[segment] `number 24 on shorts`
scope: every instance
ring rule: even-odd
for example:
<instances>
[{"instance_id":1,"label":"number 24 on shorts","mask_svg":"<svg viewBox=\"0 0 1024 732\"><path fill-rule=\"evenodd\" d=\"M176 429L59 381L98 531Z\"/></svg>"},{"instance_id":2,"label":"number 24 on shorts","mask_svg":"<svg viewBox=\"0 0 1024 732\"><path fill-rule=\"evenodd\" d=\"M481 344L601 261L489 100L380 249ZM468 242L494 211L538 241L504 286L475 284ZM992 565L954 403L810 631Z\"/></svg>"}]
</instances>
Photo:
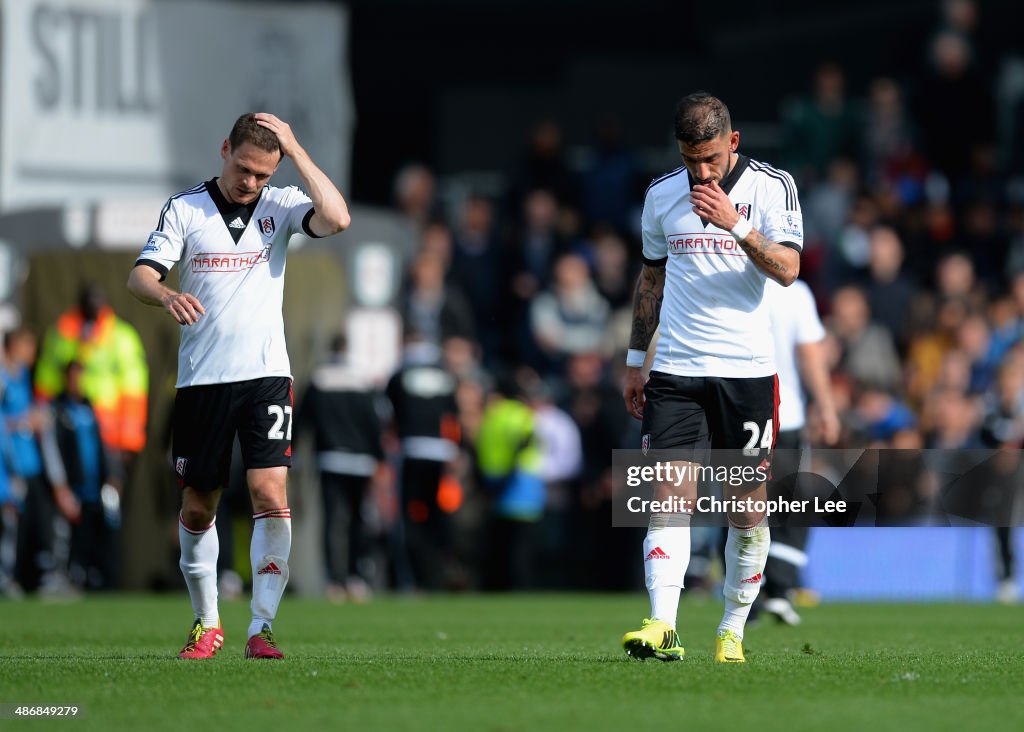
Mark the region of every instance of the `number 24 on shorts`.
<instances>
[{"instance_id":1,"label":"number 24 on shorts","mask_svg":"<svg viewBox=\"0 0 1024 732\"><path fill-rule=\"evenodd\" d=\"M757 423L752 421L747 421L743 423L743 429L751 433L750 438L743 449L743 456L758 456L760 448L767 449L771 448L773 437L773 419L768 419L765 424L763 432L759 427ZM760 446L756 447L759 435L761 437L760 442Z\"/></svg>"}]
</instances>

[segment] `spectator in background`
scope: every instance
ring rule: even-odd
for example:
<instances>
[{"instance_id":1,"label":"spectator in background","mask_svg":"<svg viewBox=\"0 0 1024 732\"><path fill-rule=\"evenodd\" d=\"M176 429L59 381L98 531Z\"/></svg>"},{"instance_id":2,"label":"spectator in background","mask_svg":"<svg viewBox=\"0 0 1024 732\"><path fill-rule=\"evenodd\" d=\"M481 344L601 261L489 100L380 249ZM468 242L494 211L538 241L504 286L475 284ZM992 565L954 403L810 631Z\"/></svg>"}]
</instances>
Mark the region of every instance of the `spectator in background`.
<instances>
[{"instance_id":1,"label":"spectator in background","mask_svg":"<svg viewBox=\"0 0 1024 732\"><path fill-rule=\"evenodd\" d=\"M394 196L399 211L414 228L417 233L422 233L427 226L439 218L439 211L436 198L436 179L434 173L425 165L413 163L405 166L397 173L394 183Z\"/></svg>"},{"instance_id":2,"label":"spectator in background","mask_svg":"<svg viewBox=\"0 0 1024 732\"><path fill-rule=\"evenodd\" d=\"M868 191L860 191L854 199L848 220L839 233L833 249L829 251L829 282L835 285L842 285L862 281L867 272L870 255L870 232L881 220L880 208L875 196Z\"/></svg>"},{"instance_id":3,"label":"spectator in background","mask_svg":"<svg viewBox=\"0 0 1024 732\"><path fill-rule=\"evenodd\" d=\"M477 465L489 497L489 512L482 555L485 559L481 581L482 588L489 590L523 590L532 587L536 548L534 530L545 509L546 491L543 476L543 449L540 443L534 411L525 403L521 383L511 374L499 380L498 393L485 410L476 444Z\"/></svg>"},{"instance_id":4,"label":"spectator in background","mask_svg":"<svg viewBox=\"0 0 1024 732\"><path fill-rule=\"evenodd\" d=\"M0 426L0 597L14 600L23 599L24 592L19 583L14 579L18 528L18 515L23 505L25 488L24 484L15 472L14 457L6 422ZM3 395L4 380L0 379L0 401Z\"/></svg>"},{"instance_id":5,"label":"spectator in background","mask_svg":"<svg viewBox=\"0 0 1024 732\"><path fill-rule=\"evenodd\" d=\"M969 314L958 327L956 335L956 347L968 357L970 364L968 389L964 392L972 395L985 392L993 381L999 364L998 360L993 357L994 353L991 332L988 322L980 313Z\"/></svg>"},{"instance_id":6,"label":"spectator in background","mask_svg":"<svg viewBox=\"0 0 1024 732\"><path fill-rule=\"evenodd\" d=\"M965 400L970 383L970 358L961 350L955 349L949 351L944 355L938 378L933 388L922 400L919 410L919 426L925 441L926 447L933 448L949 440L947 435L943 435L945 412L947 397L953 397L959 400ZM977 427L977 413L976 418L971 425L972 429ZM960 431L958 426L954 431ZM966 443L966 437L961 441Z\"/></svg>"},{"instance_id":7,"label":"spectator in background","mask_svg":"<svg viewBox=\"0 0 1024 732\"><path fill-rule=\"evenodd\" d=\"M875 448L896 447L895 440L898 435L916 430L917 422L915 415L908 405L899 400L888 391L869 384L859 391L849 417L856 437L852 447L868 447Z\"/></svg>"},{"instance_id":8,"label":"spectator in background","mask_svg":"<svg viewBox=\"0 0 1024 732\"><path fill-rule=\"evenodd\" d=\"M13 472L24 485L23 507L18 526L15 579L28 592L39 590L48 594L64 594L67 589L66 579L57 568L64 561L55 557L55 510L69 522L78 521L81 506L73 493L62 483L51 486L47 479L40 437L46 424L45 411L33 403L31 375L37 352L37 340L32 332L24 328L17 328L4 335L4 364L0 376L2 384L2 400L0 406L10 440Z\"/></svg>"},{"instance_id":9,"label":"spectator in background","mask_svg":"<svg viewBox=\"0 0 1024 732\"><path fill-rule=\"evenodd\" d=\"M483 348L485 364L489 365L498 359L503 341L504 325L499 319L505 274L502 270L501 252L495 231L494 210L490 200L474 194L465 201L459 214L459 221L454 233L454 244L450 275L451 279L462 287L475 317L477 337Z\"/></svg>"},{"instance_id":10,"label":"spectator in background","mask_svg":"<svg viewBox=\"0 0 1024 732\"><path fill-rule=\"evenodd\" d=\"M453 255L453 245L451 232L447 225L442 222L435 222L428 225L424 230L420 239L418 250L420 254L428 254L437 258L441 261L446 276L450 269Z\"/></svg>"},{"instance_id":11,"label":"spectator in background","mask_svg":"<svg viewBox=\"0 0 1024 732\"><path fill-rule=\"evenodd\" d=\"M117 587L120 561L119 550L121 519L119 494L116 485L121 482L115 472L120 466L108 459L108 452L102 443L98 419L83 389L84 367L74 360L67 366L64 391L51 403L52 418L46 422L59 449L61 473L58 478L50 478L55 485L68 485L80 504L80 518L72 524L69 561L69 573L72 583L81 589L94 590L110 590Z\"/></svg>"},{"instance_id":12,"label":"spectator in background","mask_svg":"<svg viewBox=\"0 0 1024 732\"><path fill-rule=\"evenodd\" d=\"M609 355L619 350L622 343L627 342L632 324L632 285L638 268L634 267L629 260L629 253L625 242L619 235L609 230L598 230L594 235L590 244L589 254L593 264L593 281L598 291L608 303L611 310L605 330L605 336L599 352Z\"/></svg>"},{"instance_id":13,"label":"spectator in background","mask_svg":"<svg viewBox=\"0 0 1024 732\"><path fill-rule=\"evenodd\" d=\"M934 175L930 175L925 187L926 197L923 206L911 210L903 219L903 238L908 254L906 261L908 272L912 279L929 287L934 287L935 265L936 260L956 250L956 218L948 197L948 186Z\"/></svg>"},{"instance_id":14,"label":"spectator in background","mask_svg":"<svg viewBox=\"0 0 1024 732\"><path fill-rule=\"evenodd\" d=\"M988 203L999 210L1007 202L1010 192L1008 179L1004 172L1013 168L1006 168L1006 161L1002 159L995 144L979 144L972 147L969 158L969 167L965 178L953 193L958 206L980 202Z\"/></svg>"},{"instance_id":15,"label":"spectator in background","mask_svg":"<svg viewBox=\"0 0 1024 732\"><path fill-rule=\"evenodd\" d=\"M402 317L406 326L421 334L425 340L438 346L447 338L456 337L471 339L475 337L474 318L472 308L457 284L445 282L444 262L440 256L431 252L421 252L412 264L409 287L404 290L402 297Z\"/></svg>"},{"instance_id":16,"label":"spectator in background","mask_svg":"<svg viewBox=\"0 0 1024 732\"><path fill-rule=\"evenodd\" d=\"M583 467L582 441L579 427L568 413L555 404L550 386L531 373L532 378L525 387L528 404L533 411L535 431L541 453L540 475L544 483L546 495L543 516L535 539L539 585L551 589L563 587L573 572L575 559L572 555L570 539L579 480Z\"/></svg>"},{"instance_id":17,"label":"spectator in background","mask_svg":"<svg viewBox=\"0 0 1024 732\"><path fill-rule=\"evenodd\" d=\"M402 590L421 588L435 590L448 588L453 572L450 514L460 507L447 501L448 496L440 491L443 479L457 456L461 437L455 400L457 381L443 362L441 349L414 331L407 331L401 365L386 385L386 394L393 408L393 428L400 442L401 464L399 470L401 519L394 537L393 550L397 583Z\"/></svg>"},{"instance_id":18,"label":"spectator in background","mask_svg":"<svg viewBox=\"0 0 1024 732\"><path fill-rule=\"evenodd\" d=\"M986 197L978 197L966 203L960 216L961 230L958 242L965 251L970 253L970 261L980 281L991 291L996 291L1005 286L1005 269L1009 245L1009 239L1000 224L999 215L995 201Z\"/></svg>"},{"instance_id":19,"label":"spectator in background","mask_svg":"<svg viewBox=\"0 0 1024 732\"><path fill-rule=\"evenodd\" d=\"M612 230L598 228L591 239L589 255L593 263L593 281L598 291L609 304L612 309L626 308L631 310L633 276L634 272L630 265L628 250L624 239Z\"/></svg>"},{"instance_id":20,"label":"spectator in background","mask_svg":"<svg viewBox=\"0 0 1024 732\"><path fill-rule=\"evenodd\" d=\"M902 243L897 232L889 226L877 226L870 232L869 245L868 279L864 288L872 319L886 328L901 353L905 351L909 335L907 314L910 310L917 288L902 272L904 253Z\"/></svg>"},{"instance_id":21,"label":"spectator in background","mask_svg":"<svg viewBox=\"0 0 1024 732\"><path fill-rule=\"evenodd\" d=\"M973 146L992 144L994 137L994 105L989 80L980 77L973 65L969 43L961 33L947 29L939 32L930 43L929 62L917 93L916 118L925 122L922 127L925 154L928 160L949 179L954 190L967 172Z\"/></svg>"},{"instance_id":22,"label":"spectator in background","mask_svg":"<svg viewBox=\"0 0 1024 732\"><path fill-rule=\"evenodd\" d=\"M1024 324L1014 299L1012 292L1006 292L992 301L987 310L988 323L991 329L991 338L989 358L992 363L1000 363L1013 346L1024 337Z\"/></svg>"},{"instance_id":23,"label":"spectator in background","mask_svg":"<svg viewBox=\"0 0 1024 732\"><path fill-rule=\"evenodd\" d=\"M632 420L617 407L613 398L618 396L617 384L610 378L605 360L596 352L585 352L571 355L565 364L564 393L558 402L580 428L583 453L583 502L589 506L595 506L611 496L601 492L610 485L611 475L607 458L613 450L632 446L627 437L638 433ZM632 563L624 565L632 567Z\"/></svg>"},{"instance_id":24,"label":"spectator in background","mask_svg":"<svg viewBox=\"0 0 1024 732\"><path fill-rule=\"evenodd\" d=\"M969 254L961 249L946 254L940 258L936 266L934 276L937 295L942 300L960 300L970 307L976 307L981 304L982 293L978 289L973 260Z\"/></svg>"},{"instance_id":25,"label":"spectator in background","mask_svg":"<svg viewBox=\"0 0 1024 732\"><path fill-rule=\"evenodd\" d=\"M552 264L558 256L565 252L568 246L558 229L559 206L556 198L549 190L537 189L527 193L522 206L522 227L520 235L511 249L510 264L517 280L514 284L515 294L526 301L540 290L548 285Z\"/></svg>"},{"instance_id":26,"label":"spectator in background","mask_svg":"<svg viewBox=\"0 0 1024 732\"><path fill-rule=\"evenodd\" d=\"M37 393L52 400L66 388L67 367L74 360L82 365L81 386L99 421L103 443L112 460L119 460L124 464L111 472L118 475L126 475L132 459L145 446L149 375L141 340L133 327L117 316L107 303L105 293L96 284L86 283L80 288L78 305L62 314L45 336L36 369L35 386Z\"/></svg>"},{"instance_id":27,"label":"spectator in background","mask_svg":"<svg viewBox=\"0 0 1024 732\"><path fill-rule=\"evenodd\" d=\"M824 175L831 161L840 156L853 157L859 153L861 121L855 109L846 96L844 71L837 63L826 62L819 65L815 71L812 94L790 102L782 109L784 156L787 168L793 171L798 181L807 184L820 180Z\"/></svg>"},{"instance_id":28,"label":"spectator in background","mask_svg":"<svg viewBox=\"0 0 1024 732\"><path fill-rule=\"evenodd\" d=\"M487 398L493 385L493 377L481 364L479 343L463 338L448 338L443 345L443 359L447 368L455 377L457 381L455 398L462 437L468 445L474 445Z\"/></svg>"},{"instance_id":29,"label":"spectator in background","mask_svg":"<svg viewBox=\"0 0 1024 732\"><path fill-rule=\"evenodd\" d=\"M957 334L969 311L967 304L963 299L954 298L943 301L939 306L931 327L915 335L910 341L904 366L906 374L906 391L910 402L916 406L920 405L923 398L935 385L939 375L943 359L948 352L957 346Z\"/></svg>"},{"instance_id":30,"label":"spectator in background","mask_svg":"<svg viewBox=\"0 0 1024 732\"><path fill-rule=\"evenodd\" d=\"M927 321L927 326L911 338L908 346L905 367L907 379L907 394L912 404L920 405L924 397L935 385L944 355L957 345L959 329L969 315L984 310L984 293L977 285L972 260L964 252L954 251L942 256L935 268L934 280L936 284L935 309L930 317L919 319Z\"/></svg>"},{"instance_id":31,"label":"spectator in background","mask_svg":"<svg viewBox=\"0 0 1024 732\"><path fill-rule=\"evenodd\" d=\"M598 124L592 158L581 176L581 201L584 217L591 225L602 224L609 225L621 233L633 230L632 219L638 172L633 152L626 145L623 123L617 116L608 115Z\"/></svg>"},{"instance_id":32,"label":"spectator in background","mask_svg":"<svg viewBox=\"0 0 1024 732\"><path fill-rule=\"evenodd\" d=\"M602 591L621 591L632 590L643 582L642 567L634 558L635 546L643 540L646 529L618 529L608 532L612 519L612 469L608 457L614 449L634 449L640 441L640 425L615 403L623 382L623 373L612 374L606 361L597 353L580 353L569 357L565 366L565 392L558 402L580 428L583 455L582 471L579 488L578 505L570 535L577 544L592 547L588 555L574 558L578 585L586 589Z\"/></svg>"},{"instance_id":33,"label":"spectator in background","mask_svg":"<svg viewBox=\"0 0 1024 732\"><path fill-rule=\"evenodd\" d=\"M924 412L931 412L930 426L932 430L926 434L926 447L933 449L956 450L983 447L977 436L979 417L977 404L963 392L952 388L941 388L934 391L929 398L930 405L925 408Z\"/></svg>"},{"instance_id":34,"label":"spectator in background","mask_svg":"<svg viewBox=\"0 0 1024 732\"><path fill-rule=\"evenodd\" d=\"M1010 296L1015 307L1018 319L1021 324L1020 327L1024 329L1024 298L1024 272L1015 277L1011 285L1011 289Z\"/></svg>"},{"instance_id":35,"label":"spectator in background","mask_svg":"<svg viewBox=\"0 0 1024 732\"><path fill-rule=\"evenodd\" d=\"M942 21L947 27L960 33L969 39L977 30L978 18L978 10L974 0L941 0L940 7Z\"/></svg>"},{"instance_id":36,"label":"spectator in background","mask_svg":"<svg viewBox=\"0 0 1024 732\"><path fill-rule=\"evenodd\" d=\"M1019 450L1024 444L1024 356L1018 348L1011 351L1000 367L993 388L986 394L979 437L982 444L989 448L1006 450L1007 454L1001 461L993 461L997 473L989 484L981 487L983 494L978 499L979 504L984 502L1006 505L1005 498L1019 495L1021 470ZM1013 520L1012 509L999 518L1005 519L1006 525L996 527L995 532L998 559L996 598L1001 603L1017 602L1019 591L1015 581L1015 562L1012 531L1008 525Z\"/></svg>"},{"instance_id":37,"label":"spectator in background","mask_svg":"<svg viewBox=\"0 0 1024 732\"><path fill-rule=\"evenodd\" d=\"M552 287L536 296L531 305L530 317L534 338L545 358L545 373L560 370L569 355L597 351L601 348L610 313L609 304L594 285L586 260L575 254L566 254L558 259L554 266Z\"/></svg>"},{"instance_id":38,"label":"spectator in background","mask_svg":"<svg viewBox=\"0 0 1024 732\"><path fill-rule=\"evenodd\" d=\"M362 372L352 367L348 360L346 338L340 334L334 337L328 359L312 373L309 386L300 404L296 426L299 431L311 431L314 438L323 509L323 546L327 577L327 595L330 600L364 602L369 599L370 587L379 579L372 555L364 507L372 481L384 457L381 441L382 430L373 387Z\"/></svg>"},{"instance_id":39,"label":"spectator in background","mask_svg":"<svg viewBox=\"0 0 1024 732\"><path fill-rule=\"evenodd\" d=\"M946 352L943 358L935 388L936 391L951 390L965 395L970 393L971 379L971 360L969 355L958 347Z\"/></svg>"},{"instance_id":40,"label":"spectator in background","mask_svg":"<svg viewBox=\"0 0 1024 732\"><path fill-rule=\"evenodd\" d=\"M907 113L903 91L896 81L888 77L876 77L870 84L867 108L864 124L863 167L865 180L871 187L894 187L901 190L907 183L921 183L903 176L908 170L908 162L915 157L915 147L916 131ZM904 189L902 198L907 204L916 202L916 196L908 196Z\"/></svg>"},{"instance_id":41,"label":"spectator in background","mask_svg":"<svg viewBox=\"0 0 1024 732\"><path fill-rule=\"evenodd\" d=\"M512 242L508 255L508 262L510 297L510 316L515 328L516 354L519 361L536 366L541 363L541 357L534 342L530 325L530 303L538 294L549 286L552 266L555 259L567 250L568 246L558 229L559 206L555 196L547 190L537 189L527 193L522 205L522 230Z\"/></svg>"},{"instance_id":42,"label":"spectator in background","mask_svg":"<svg viewBox=\"0 0 1024 732\"><path fill-rule=\"evenodd\" d=\"M884 327L870 321L870 311L866 297L861 289L848 285L835 292L830 326L839 340L842 352L839 368L857 382L893 391L899 388L901 376L900 364L892 338Z\"/></svg>"},{"instance_id":43,"label":"spectator in background","mask_svg":"<svg viewBox=\"0 0 1024 732\"><path fill-rule=\"evenodd\" d=\"M395 234L392 243L395 248L403 269L408 266L423 246L424 239L433 225L442 222L442 211L437 201L436 192L437 185L434 173L427 167L419 163L409 163L401 168L395 175L393 182L393 194L394 206L400 221L399 233ZM450 253L446 259L450 259Z\"/></svg>"},{"instance_id":44,"label":"spectator in background","mask_svg":"<svg viewBox=\"0 0 1024 732\"><path fill-rule=\"evenodd\" d=\"M1006 219L1008 229L1006 234L1007 244L1007 252L1004 275L1013 289L1018 281L1024 274L1024 202L1017 202L1011 206Z\"/></svg>"},{"instance_id":45,"label":"spectator in background","mask_svg":"<svg viewBox=\"0 0 1024 732\"><path fill-rule=\"evenodd\" d=\"M530 191L545 190L553 194L559 203L574 206L578 199L578 186L565 160L562 129L554 120L541 120L533 127L519 176L512 186L513 198L510 209L515 210Z\"/></svg>"},{"instance_id":46,"label":"spectator in background","mask_svg":"<svg viewBox=\"0 0 1024 732\"><path fill-rule=\"evenodd\" d=\"M804 208L808 243L815 248L823 246L826 252L832 251L838 244L844 228L850 220L852 210L857 197L859 176L856 164L849 158L841 157L829 162L826 178L811 189L807 198L807 204Z\"/></svg>"}]
</instances>

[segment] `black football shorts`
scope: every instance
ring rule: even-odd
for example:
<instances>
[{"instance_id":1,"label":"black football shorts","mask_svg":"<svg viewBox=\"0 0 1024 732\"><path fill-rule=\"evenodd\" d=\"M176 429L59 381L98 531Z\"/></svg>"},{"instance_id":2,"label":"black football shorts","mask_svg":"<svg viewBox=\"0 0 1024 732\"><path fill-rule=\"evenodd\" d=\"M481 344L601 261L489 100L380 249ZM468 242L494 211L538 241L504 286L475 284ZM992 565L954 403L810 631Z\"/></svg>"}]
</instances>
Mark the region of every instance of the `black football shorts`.
<instances>
[{"instance_id":1,"label":"black football shorts","mask_svg":"<svg viewBox=\"0 0 1024 732\"><path fill-rule=\"evenodd\" d=\"M229 474L232 448L235 434L239 439L245 469L291 466L291 449L293 406L292 380L287 377L267 377L240 382L186 387L177 391L174 408L172 452L175 472L182 487L188 486L200 491L209 491L226 486Z\"/></svg>"},{"instance_id":2,"label":"black football shorts","mask_svg":"<svg viewBox=\"0 0 1024 732\"><path fill-rule=\"evenodd\" d=\"M644 389L646 401L641 432L643 450L672 450L690 454L678 458L706 462L707 449L735 451L742 463L758 464L763 458L769 460L778 430L779 387L776 375L751 378L733 378L677 376L654 371Z\"/></svg>"}]
</instances>

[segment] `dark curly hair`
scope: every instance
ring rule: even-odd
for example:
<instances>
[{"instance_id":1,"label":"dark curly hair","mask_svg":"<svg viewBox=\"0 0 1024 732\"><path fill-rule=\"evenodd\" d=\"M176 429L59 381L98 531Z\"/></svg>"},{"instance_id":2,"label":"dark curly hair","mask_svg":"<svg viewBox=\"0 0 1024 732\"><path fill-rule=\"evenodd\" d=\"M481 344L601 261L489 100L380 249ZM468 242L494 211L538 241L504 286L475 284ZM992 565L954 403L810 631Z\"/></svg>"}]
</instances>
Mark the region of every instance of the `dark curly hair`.
<instances>
[{"instance_id":1,"label":"dark curly hair","mask_svg":"<svg viewBox=\"0 0 1024 732\"><path fill-rule=\"evenodd\" d=\"M731 131L731 118L728 108L721 100L702 90L683 97L677 104L675 118L675 138L689 145L694 145L715 139Z\"/></svg>"}]
</instances>

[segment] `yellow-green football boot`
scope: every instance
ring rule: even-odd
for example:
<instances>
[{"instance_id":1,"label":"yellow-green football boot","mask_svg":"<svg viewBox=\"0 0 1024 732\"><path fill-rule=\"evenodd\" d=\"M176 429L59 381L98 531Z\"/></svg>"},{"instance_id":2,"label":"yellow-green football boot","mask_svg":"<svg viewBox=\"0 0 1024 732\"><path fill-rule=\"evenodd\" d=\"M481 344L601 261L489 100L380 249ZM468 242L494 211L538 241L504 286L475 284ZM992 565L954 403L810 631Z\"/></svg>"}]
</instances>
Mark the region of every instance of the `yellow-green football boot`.
<instances>
[{"instance_id":1,"label":"yellow-green football boot","mask_svg":"<svg viewBox=\"0 0 1024 732\"><path fill-rule=\"evenodd\" d=\"M662 621L645 618L642 623L642 629L626 633L623 637L622 644L626 654L635 659L642 660L652 657L664 661L674 661L682 659L684 655L684 649L675 630L668 624Z\"/></svg>"},{"instance_id":2,"label":"yellow-green football boot","mask_svg":"<svg viewBox=\"0 0 1024 732\"><path fill-rule=\"evenodd\" d=\"M720 630L716 639L715 662L728 663L745 663L745 657L743 652L742 641L740 637L730 630Z\"/></svg>"}]
</instances>

